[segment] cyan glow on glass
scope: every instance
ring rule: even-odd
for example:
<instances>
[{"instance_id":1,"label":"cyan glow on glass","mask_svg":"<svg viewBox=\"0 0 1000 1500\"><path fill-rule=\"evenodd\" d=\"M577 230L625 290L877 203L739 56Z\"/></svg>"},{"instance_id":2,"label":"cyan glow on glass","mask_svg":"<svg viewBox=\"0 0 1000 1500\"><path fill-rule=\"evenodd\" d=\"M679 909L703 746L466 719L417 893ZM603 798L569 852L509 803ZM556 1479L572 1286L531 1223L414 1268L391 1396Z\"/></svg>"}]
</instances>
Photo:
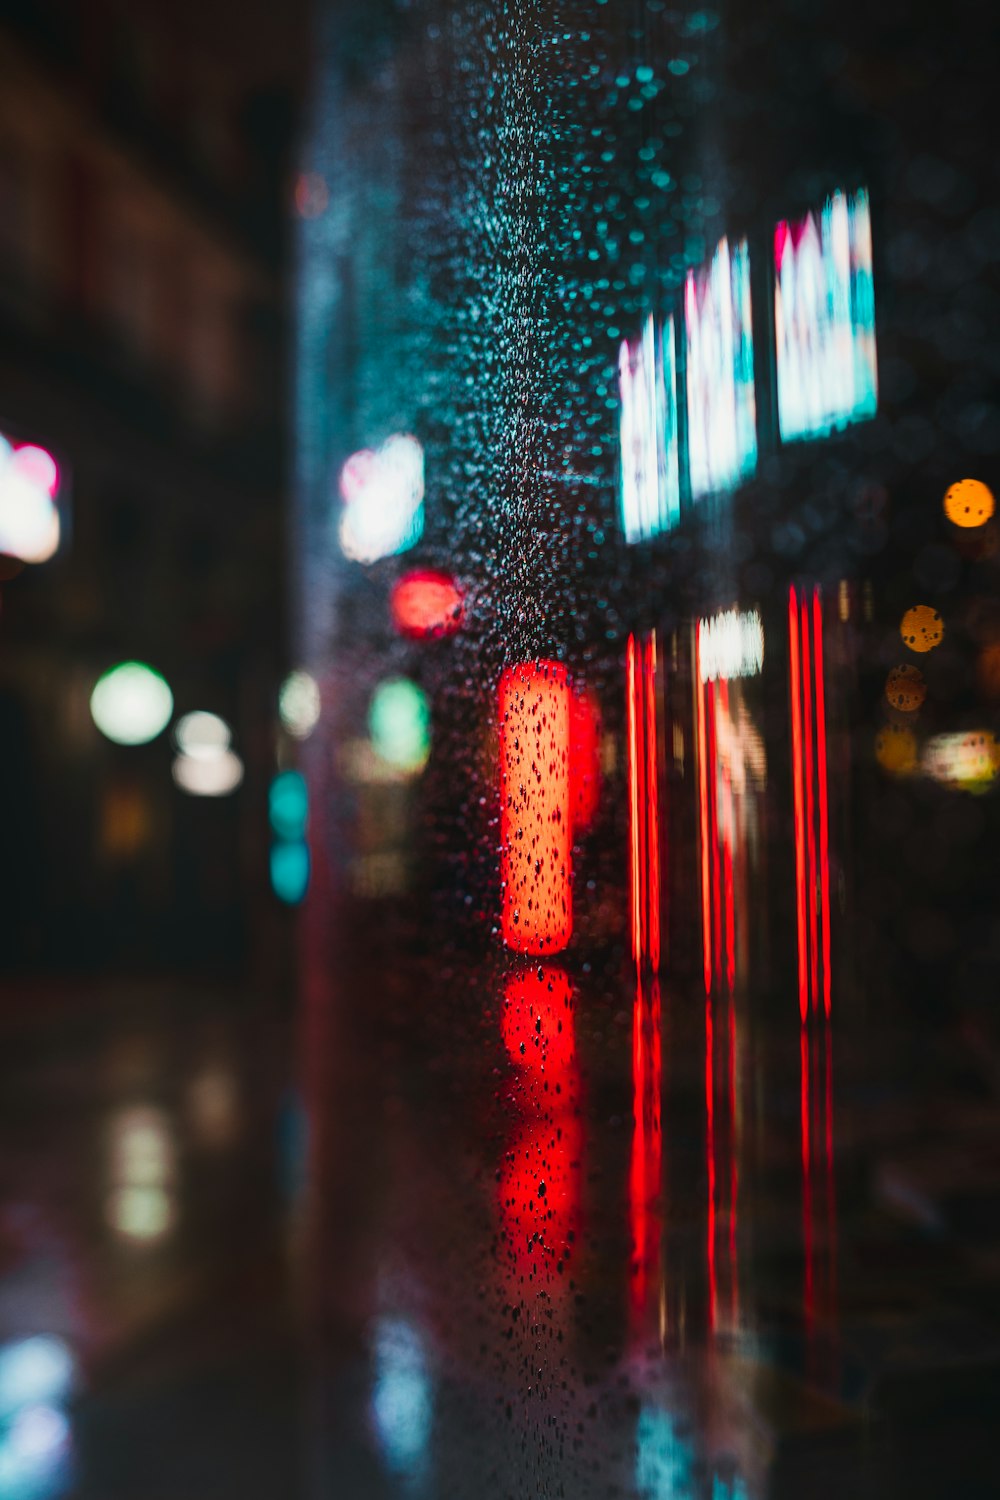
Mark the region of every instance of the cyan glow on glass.
<instances>
[{"instance_id":1,"label":"cyan glow on glass","mask_svg":"<svg viewBox=\"0 0 1000 1500\"><path fill-rule=\"evenodd\" d=\"M395 1473L410 1475L418 1471L425 1460L433 1423L433 1396L423 1346L415 1329L403 1319L385 1319L378 1325L375 1338L375 1378L372 1396L372 1416L380 1447L388 1468Z\"/></svg>"},{"instance_id":2,"label":"cyan glow on glass","mask_svg":"<svg viewBox=\"0 0 1000 1500\"><path fill-rule=\"evenodd\" d=\"M674 527L680 519L679 467L675 336L673 317L658 327L652 314L647 319L640 339L623 342L619 353L621 497L622 518L627 542L634 543Z\"/></svg>"},{"instance_id":3,"label":"cyan glow on glass","mask_svg":"<svg viewBox=\"0 0 1000 1500\"><path fill-rule=\"evenodd\" d=\"M376 688L369 710L369 731L374 748L383 760L399 770L416 773L426 765L430 748L430 712L427 697L416 684L404 677L385 680Z\"/></svg>"},{"instance_id":4,"label":"cyan glow on glass","mask_svg":"<svg viewBox=\"0 0 1000 1500\"><path fill-rule=\"evenodd\" d=\"M641 1409L636 1428L636 1488L645 1500L689 1500L694 1500L693 1473L693 1454L690 1446L678 1437L675 1423L670 1414L659 1408L648 1406Z\"/></svg>"},{"instance_id":5,"label":"cyan glow on glass","mask_svg":"<svg viewBox=\"0 0 1000 1500\"><path fill-rule=\"evenodd\" d=\"M68 1492L71 1482L71 1427L64 1411L50 1405L41 1404L21 1408L9 1424L0 1429L0 1495L6 1500L52 1500Z\"/></svg>"},{"instance_id":6,"label":"cyan glow on glass","mask_svg":"<svg viewBox=\"0 0 1000 1500\"><path fill-rule=\"evenodd\" d=\"M307 825L309 804L307 783L301 773L295 770L288 770L280 773L273 779L269 793L269 818L271 827L275 834L284 839L297 839L303 836Z\"/></svg>"},{"instance_id":7,"label":"cyan glow on glass","mask_svg":"<svg viewBox=\"0 0 1000 1500\"><path fill-rule=\"evenodd\" d=\"M837 191L822 207L796 222L780 221L775 230L775 330L779 429L783 441L822 437L877 414L878 394L871 219L868 192L861 190L850 195Z\"/></svg>"},{"instance_id":8,"label":"cyan glow on glass","mask_svg":"<svg viewBox=\"0 0 1000 1500\"><path fill-rule=\"evenodd\" d=\"M726 237L719 242L709 267L687 273L684 297L687 375L688 455L692 499L732 489L756 469L757 453L749 252L745 239L731 247Z\"/></svg>"},{"instance_id":9,"label":"cyan glow on glass","mask_svg":"<svg viewBox=\"0 0 1000 1500\"><path fill-rule=\"evenodd\" d=\"M310 872L310 859L308 846L303 839L291 840L282 840L274 844L270 852L270 875L272 890L279 900L288 905L299 905L308 891Z\"/></svg>"},{"instance_id":10,"label":"cyan glow on glass","mask_svg":"<svg viewBox=\"0 0 1000 1500\"><path fill-rule=\"evenodd\" d=\"M37 1335L6 1344L0 1350L0 1421L6 1420L22 1407L47 1403L61 1403L69 1397L74 1378L75 1362L69 1346L61 1339L52 1335Z\"/></svg>"}]
</instances>

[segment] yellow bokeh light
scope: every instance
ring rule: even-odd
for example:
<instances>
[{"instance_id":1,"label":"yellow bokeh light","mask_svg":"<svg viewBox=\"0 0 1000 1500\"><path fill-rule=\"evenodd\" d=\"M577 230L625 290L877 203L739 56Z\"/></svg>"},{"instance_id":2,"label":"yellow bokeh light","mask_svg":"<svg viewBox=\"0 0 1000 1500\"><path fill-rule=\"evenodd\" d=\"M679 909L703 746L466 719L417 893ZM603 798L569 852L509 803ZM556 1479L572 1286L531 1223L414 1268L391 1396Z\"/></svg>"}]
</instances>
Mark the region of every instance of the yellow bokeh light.
<instances>
[{"instance_id":1,"label":"yellow bokeh light","mask_svg":"<svg viewBox=\"0 0 1000 1500\"><path fill-rule=\"evenodd\" d=\"M888 725L881 729L876 739L876 758L882 769L892 775L903 776L912 774L917 768L917 750L916 739L911 730L897 725Z\"/></svg>"},{"instance_id":2,"label":"yellow bokeh light","mask_svg":"<svg viewBox=\"0 0 1000 1500\"><path fill-rule=\"evenodd\" d=\"M993 517L995 510L995 501L993 493L987 485L978 480L966 478L951 485L946 492L943 503L946 517L955 525L964 529L976 528L983 525Z\"/></svg>"},{"instance_id":3,"label":"yellow bokeh light","mask_svg":"<svg viewBox=\"0 0 1000 1500\"><path fill-rule=\"evenodd\" d=\"M929 652L940 644L944 634L944 626L939 613L929 605L917 605L907 610L902 619L900 627L901 636L905 644L913 651L919 653Z\"/></svg>"},{"instance_id":4,"label":"yellow bokeh light","mask_svg":"<svg viewBox=\"0 0 1000 1500\"><path fill-rule=\"evenodd\" d=\"M910 665L904 665L892 668L886 683L885 696L892 707L903 713L915 712L925 700L927 691L925 679L917 667Z\"/></svg>"}]
</instances>

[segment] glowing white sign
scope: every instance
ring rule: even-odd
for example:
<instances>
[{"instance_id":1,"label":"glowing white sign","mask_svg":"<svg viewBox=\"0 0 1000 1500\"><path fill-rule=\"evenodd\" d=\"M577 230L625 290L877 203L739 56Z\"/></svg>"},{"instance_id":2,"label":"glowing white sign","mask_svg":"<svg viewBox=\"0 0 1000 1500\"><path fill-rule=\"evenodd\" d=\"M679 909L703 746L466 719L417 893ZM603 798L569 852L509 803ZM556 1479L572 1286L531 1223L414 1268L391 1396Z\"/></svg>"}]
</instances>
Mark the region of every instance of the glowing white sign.
<instances>
[{"instance_id":1,"label":"glowing white sign","mask_svg":"<svg viewBox=\"0 0 1000 1500\"><path fill-rule=\"evenodd\" d=\"M783 440L818 437L875 415L878 401L871 222L868 193L862 190L849 196L837 191L819 212L811 212L797 222L780 221L775 230L775 330L779 429Z\"/></svg>"},{"instance_id":2,"label":"glowing white sign","mask_svg":"<svg viewBox=\"0 0 1000 1500\"><path fill-rule=\"evenodd\" d=\"M680 514L675 337L673 319L669 317L658 331L652 315L648 316L641 339L622 342L619 358L620 399L621 503L626 540L630 543L649 538L678 524Z\"/></svg>"},{"instance_id":3,"label":"glowing white sign","mask_svg":"<svg viewBox=\"0 0 1000 1500\"><path fill-rule=\"evenodd\" d=\"M692 499L731 489L756 468L757 454L749 254L746 240L737 242L731 249L725 236L719 243L709 267L687 275L684 296L687 372L688 453Z\"/></svg>"},{"instance_id":4,"label":"glowing white sign","mask_svg":"<svg viewBox=\"0 0 1000 1500\"><path fill-rule=\"evenodd\" d=\"M700 649L699 654L700 676L703 683L719 679L726 680L757 675L761 672L764 654L764 632L760 614L755 610L746 613L730 610L700 621Z\"/></svg>"}]
</instances>

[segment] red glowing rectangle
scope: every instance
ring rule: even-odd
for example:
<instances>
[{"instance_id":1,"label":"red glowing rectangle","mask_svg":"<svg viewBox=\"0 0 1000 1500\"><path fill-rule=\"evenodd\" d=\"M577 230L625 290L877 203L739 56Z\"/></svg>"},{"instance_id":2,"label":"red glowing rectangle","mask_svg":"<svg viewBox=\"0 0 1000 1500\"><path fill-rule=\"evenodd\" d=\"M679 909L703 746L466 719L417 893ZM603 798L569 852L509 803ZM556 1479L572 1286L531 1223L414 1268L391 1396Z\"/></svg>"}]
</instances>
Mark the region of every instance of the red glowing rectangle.
<instances>
[{"instance_id":1,"label":"red glowing rectangle","mask_svg":"<svg viewBox=\"0 0 1000 1500\"><path fill-rule=\"evenodd\" d=\"M500 821L502 906L501 927L505 944L516 951L536 954L557 953L566 947L572 934L571 789L571 693L564 665L539 660L514 666L503 674L499 688Z\"/></svg>"}]
</instances>

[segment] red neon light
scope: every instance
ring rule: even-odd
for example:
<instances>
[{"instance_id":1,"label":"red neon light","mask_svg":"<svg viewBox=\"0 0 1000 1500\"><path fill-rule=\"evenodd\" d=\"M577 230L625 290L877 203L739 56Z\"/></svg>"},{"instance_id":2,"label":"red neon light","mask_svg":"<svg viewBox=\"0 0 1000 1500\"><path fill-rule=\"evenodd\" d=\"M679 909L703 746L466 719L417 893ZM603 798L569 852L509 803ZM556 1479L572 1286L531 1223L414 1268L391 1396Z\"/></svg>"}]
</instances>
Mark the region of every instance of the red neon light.
<instances>
[{"instance_id":1,"label":"red neon light","mask_svg":"<svg viewBox=\"0 0 1000 1500\"><path fill-rule=\"evenodd\" d=\"M659 980L652 977L647 998L641 975L637 974L633 1019L633 1110L634 1124L629 1186L629 1195L633 1253L632 1305L635 1311L640 1312L646 1305L649 1270L659 1256L654 1207L661 1191L662 1145L660 1110L662 1076Z\"/></svg>"},{"instance_id":2,"label":"red neon light","mask_svg":"<svg viewBox=\"0 0 1000 1500\"><path fill-rule=\"evenodd\" d=\"M830 906L829 829L827 753L827 737L825 707L824 661L822 611L820 591L817 586L813 595L813 621L815 641L815 673L819 807L820 867L822 913L823 977L824 1013L828 1019L831 1013L831 929Z\"/></svg>"},{"instance_id":3,"label":"red neon light","mask_svg":"<svg viewBox=\"0 0 1000 1500\"><path fill-rule=\"evenodd\" d=\"M717 1325L716 1210L715 1122L714 1075L714 1041L711 997L706 997L706 1051L705 1074L706 1110L706 1155L708 1186L707 1219L707 1259L709 1294L709 1329L714 1332Z\"/></svg>"},{"instance_id":4,"label":"red neon light","mask_svg":"<svg viewBox=\"0 0 1000 1500\"><path fill-rule=\"evenodd\" d=\"M735 824L730 763L727 758L722 765L723 799L723 817L721 830L723 847L724 869L726 972L729 991L733 992L735 979L735 921L733 875L733 847ZM719 678L718 687L720 708L727 725L731 728L729 716L729 694L728 681Z\"/></svg>"},{"instance_id":5,"label":"red neon light","mask_svg":"<svg viewBox=\"0 0 1000 1500\"><path fill-rule=\"evenodd\" d=\"M701 682L701 622L696 626L695 669L695 682L697 717L697 737L699 788L699 834L701 874L704 980L706 995L711 992L713 973L711 939L709 852L706 727L705 722L705 696L707 689Z\"/></svg>"},{"instance_id":6,"label":"red neon light","mask_svg":"<svg viewBox=\"0 0 1000 1500\"><path fill-rule=\"evenodd\" d=\"M659 966L661 953L659 812L656 698L655 694L656 648L655 634L651 633L645 643L630 635L627 648L626 673L630 827L630 879L632 951L637 964L648 958L654 970Z\"/></svg>"},{"instance_id":7,"label":"red neon light","mask_svg":"<svg viewBox=\"0 0 1000 1500\"><path fill-rule=\"evenodd\" d=\"M630 884L632 951L635 962L640 963L643 949L642 938L642 895L641 890L642 844L645 827L645 808L640 818L640 771L636 657L637 647L635 636L630 634L627 645L627 711L628 735L628 776L629 780L631 877Z\"/></svg>"},{"instance_id":8,"label":"red neon light","mask_svg":"<svg viewBox=\"0 0 1000 1500\"><path fill-rule=\"evenodd\" d=\"M570 691L565 667L557 663L541 661L517 665L504 673L499 686L499 739L500 743L502 934L507 947L525 953L557 953L566 947L572 934L570 779Z\"/></svg>"},{"instance_id":9,"label":"red neon light","mask_svg":"<svg viewBox=\"0 0 1000 1500\"><path fill-rule=\"evenodd\" d=\"M655 698L656 646L655 634L651 634L646 648L645 659L645 729L647 764L646 769L648 822L646 843L647 849L649 945L649 957L654 970L659 968L660 960L660 870L656 703Z\"/></svg>"},{"instance_id":10,"label":"red neon light","mask_svg":"<svg viewBox=\"0 0 1000 1500\"><path fill-rule=\"evenodd\" d=\"M714 681L706 687L706 712L707 734L709 814L710 839L709 844L712 874L712 903L715 971L719 976L723 971L722 883L719 847L718 768L717 736L718 682Z\"/></svg>"},{"instance_id":11,"label":"red neon light","mask_svg":"<svg viewBox=\"0 0 1000 1500\"><path fill-rule=\"evenodd\" d=\"M805 734L805 756L806 820L808 875L807 884L811 1006L814 1012L818 1005L818 958L817 929L818 925L817 896L818 885L816 859L814 792L813 722L814 714L811 662L811 639L808 607L803 600L801 607L801 643L803 674L803 711Z\"/></svg>"},{"instance_id":12,"label":"red neon light","mask_svg":"<svg viewBox=\"0 0 1000 1500\"><path fill-rule=\"evenodd\" d=\"M407 573L396 582L391 593L390 606L393 624L399 634L412 639L438 638L453 635L461 628L464 621L464 595L455 580L447 574L430 570L415 570Z\"/></svg>"},{"instance_id":13,"label":"red neon light","mask_svg":"<svg viewBox=\"0 0 1000 1500\"><path fill-rule=\"evenodd\" d=\"M806 896L804 797L801 745L802 739L800 680L798 603L795 586L789 588L789 676L790 682L795 844L797 936L798 946L798 979L800 1014L802 1022L806 1021L808 1009Z\"/></svg>"},{"instance_id":14,"label":"red neon light","mask_svg":"<svg viewBox=\"0 0 1000 1500\"><path fill-rule=\"evenodd\" d=\"M573 1063L574 1036L572 988L568 974L559 967L538 965L509 976L505 982L501 1021L502 1036L509 1058L518 1067L545 1078L550 1087L561 1087Z\"/></svg>"}]
</instances>

